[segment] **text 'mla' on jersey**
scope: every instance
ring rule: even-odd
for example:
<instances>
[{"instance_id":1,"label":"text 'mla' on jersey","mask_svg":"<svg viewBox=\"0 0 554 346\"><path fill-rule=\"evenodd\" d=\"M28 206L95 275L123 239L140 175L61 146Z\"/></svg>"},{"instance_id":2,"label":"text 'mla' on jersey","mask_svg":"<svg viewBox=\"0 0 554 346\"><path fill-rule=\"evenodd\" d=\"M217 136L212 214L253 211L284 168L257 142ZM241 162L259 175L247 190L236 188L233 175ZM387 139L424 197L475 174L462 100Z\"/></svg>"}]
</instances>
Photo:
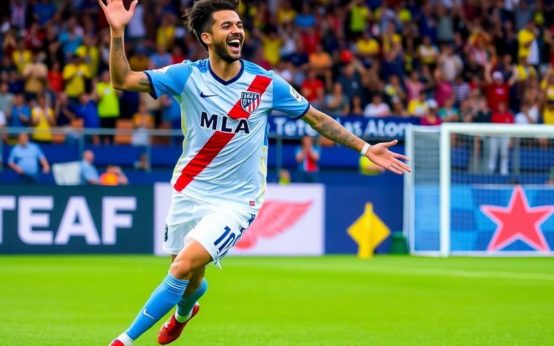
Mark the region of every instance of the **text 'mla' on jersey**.
<instances>
[{"instance_id":1,"label":"text 'mla' on jersey","mask_svg":"<svg viewBox=\"0 0 554 346\"><path fill-rule=\"evenodd\" d=\"M241 60L241 70L235 78L227 81L222 80L213 73L207 59L193 62L188 60L156 70L145 71L150 80L155 98L163 94L173 96L180 104L183 135L183 152L176 165L171 182L175 190L196 199L217 205L231 205L243 209L258 209L262 206L266 183L268 143L268 132L267 119L272 110L277 110L293 118L300 118L306 113L310 105L307 100L295 91L293 87L276 74L248 61Z\"/></svg>"}]
</instances>

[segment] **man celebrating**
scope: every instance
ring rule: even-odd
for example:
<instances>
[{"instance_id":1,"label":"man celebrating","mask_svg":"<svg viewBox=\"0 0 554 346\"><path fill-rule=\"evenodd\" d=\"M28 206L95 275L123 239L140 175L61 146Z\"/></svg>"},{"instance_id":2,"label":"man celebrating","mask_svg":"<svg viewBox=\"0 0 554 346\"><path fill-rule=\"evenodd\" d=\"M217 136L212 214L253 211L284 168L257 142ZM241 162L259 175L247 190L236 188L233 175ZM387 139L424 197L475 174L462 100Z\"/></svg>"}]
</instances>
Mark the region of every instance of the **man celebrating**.
<instances>
[{"instance_id":1,"label":"man celebrating","mask_svg":"<svg viewBox=\"0 0 554 346\"><path fill-rule=\"evenodd\" d=\"M357 151L379 165L399 174L410 171L409 167L403 162L404 156L388 150L396 141L371 146L345 129L332 118L314 108L286 82L277 75L241 58L245 35L242 22L236 11L238 1L226 0L197 0L187 14L189 28L208 52L209 59L192 62L188 60L156 70L137 72L131 70L124 51L124 27L130 21L138 1L133 1L128 11L121 0L98 0L111 28L110 70L113 86L118 89L151 93L155 97L169 94L180 102L184 137L183 152L176 165L172 179L173 193L167 220L164 247L173 260L166 278L154 291L129 328L112 342L113 346L129 345L176 305L177 311L159 332L158 343L167 344L178 338L185 324L199 312L198 299L207 291L207 283L204 277L205 266L211 262L218 263L252 223L263 202L266 180L268 142L266 128L268 114L273 110L281 111L293 118L301 118L323 136Z\"/></svg>"}]
</instances>

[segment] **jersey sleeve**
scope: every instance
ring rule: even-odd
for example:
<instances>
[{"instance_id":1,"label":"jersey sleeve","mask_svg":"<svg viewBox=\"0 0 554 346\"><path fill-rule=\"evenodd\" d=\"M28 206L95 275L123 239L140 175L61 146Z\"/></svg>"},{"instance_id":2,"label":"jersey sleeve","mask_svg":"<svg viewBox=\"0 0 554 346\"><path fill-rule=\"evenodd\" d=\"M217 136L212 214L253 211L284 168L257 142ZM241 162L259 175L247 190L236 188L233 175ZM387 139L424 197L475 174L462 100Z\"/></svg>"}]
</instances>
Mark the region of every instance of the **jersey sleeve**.
<instances>
[{"instance_id":1,"label":"jersey sleeve","mask_svg":"<svg viewBox=\"0 0 554 346\"><path fill-rule=\"evenodd\" d=\"M156 99L162 95L170 95L175 97L180 95L183 90L187 80L191 73L192 69L190 61L186 60L179 64L169 65L159 69L150 70L144 71L151 82L152 91L151 95Z\"/></svg>"},{"instance_id":2,"label":"jersey sleeve","mask_svg":"<svg viewBox=\"0 0 554 346\"><path fill-rule=\"evenodd\" d=\"M310 106L309 102L301 95L288 83L278 75L273 74L273 109L282 112L295 119L300 118L307 112Z\"/></svg>"}]
</instances>

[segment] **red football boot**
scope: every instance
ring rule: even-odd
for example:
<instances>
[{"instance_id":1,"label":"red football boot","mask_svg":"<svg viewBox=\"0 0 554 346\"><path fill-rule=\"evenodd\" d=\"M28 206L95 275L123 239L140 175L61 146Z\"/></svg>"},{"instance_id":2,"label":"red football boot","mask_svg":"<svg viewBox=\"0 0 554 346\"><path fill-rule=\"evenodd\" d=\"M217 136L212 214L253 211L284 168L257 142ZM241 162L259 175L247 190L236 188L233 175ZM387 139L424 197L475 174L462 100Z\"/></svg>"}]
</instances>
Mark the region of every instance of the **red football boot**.
<instances>
[{"instance_id":1,"label":"red football boot","mask_svg":"<svg viewBox=\"0 0 554 346\"><path fill-rule=\"evenodd\" d=\"M190 318L186 321L182 323L178 322L175 317L173 313L170 320L165 323L162 327L159 333L158 338L158 343L162 345L168 344L178 339L187 323L199 312L200 306L197 302L193 307L192 312Z\"/></svg>"},{"instance_id":2,"label":"red football boot","mask_svg":"<svg viewBox=\"0 0 554 346\"><path fill-rule=\"evenodd\" d=\"M125 346L125 344L119 340L117 339L116 339L112 341L109 346Z\"/></svg>"}]
</instances>

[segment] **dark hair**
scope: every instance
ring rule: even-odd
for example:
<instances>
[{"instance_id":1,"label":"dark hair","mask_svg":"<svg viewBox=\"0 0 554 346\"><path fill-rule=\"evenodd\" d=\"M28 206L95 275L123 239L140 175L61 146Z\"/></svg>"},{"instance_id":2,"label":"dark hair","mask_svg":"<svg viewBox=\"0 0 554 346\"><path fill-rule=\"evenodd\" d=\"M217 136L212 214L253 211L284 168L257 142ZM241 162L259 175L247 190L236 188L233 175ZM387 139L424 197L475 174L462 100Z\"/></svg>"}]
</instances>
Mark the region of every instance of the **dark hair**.
<instances>
[{"instance_id":1,"label":"dark hair","mask_svg":"<svg viewBox=\"0 0 554 346\"><path fill-rule=\"evenodd\" d=\"M185 14L185 18L188 24L188 28L192 32L203 47L207 50L208 48L206 44L202 41L201 36L202 33L208 31L213 23L213 13L218 11L227 10L235 11L237 8L240 0L198 0L193 5Z\"/></svg>"}]
</instances>

